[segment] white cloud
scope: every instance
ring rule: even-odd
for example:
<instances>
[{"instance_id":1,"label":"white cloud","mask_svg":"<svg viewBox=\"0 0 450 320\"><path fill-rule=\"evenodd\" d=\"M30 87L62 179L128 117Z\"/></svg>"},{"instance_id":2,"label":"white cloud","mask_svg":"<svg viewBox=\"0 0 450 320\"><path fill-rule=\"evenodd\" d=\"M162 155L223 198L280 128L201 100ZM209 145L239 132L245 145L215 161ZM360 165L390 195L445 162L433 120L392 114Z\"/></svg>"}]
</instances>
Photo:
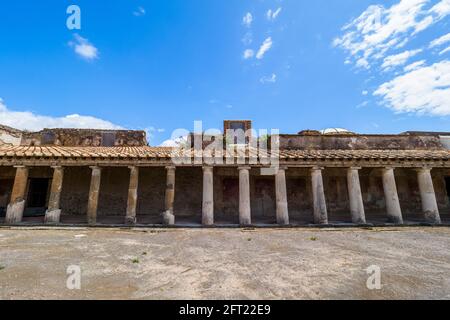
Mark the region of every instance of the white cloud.
<instances>
[{"instance_id":1,"label":"white cloud","mask_svg":"<svg viewBox=\"0 0 450 320\"><path fill-rule=\"evenodd\" d=\"M146 14L146 10L143 7L139 6L133 13L133 15L138 16L144 16Z\"/></svg>"},{"instance_id":2,"label":"white cloud","mask_svg":"<svg viewBox=\"0 0 450 320\"><path fill-rule=\"evenodd\" d=\"M362 95L366 96L367 94L368 96L368 92L369 91L366 90L362 91Z\"/></svg>"},{"instance_id":3,"label":"white cloud","mask_svg":"<svg viewBox=\"0 0 450 320\"><path fill-rule=\"evenodd\" d=\"M403 65L412 57L423 51L420 49L416 49L418 50L411 50L403 52L399 54L389 56L385 58L383 63L381 67L386 71L391 69L394 67L398 66Z\"/></svg>"},{"instance_id":4,"label":"white cloud","mask_svg":"<svg viewBox=\"0 0 450 320\"><path fill-rule=\"evenodd\" d=\"M254 55L254 50L250 49L246 49L243 54L243 58L245 59L249 59L253 57Z\"/></svg>"},{"instance_id":5,"label":"white cloud","mask_svg":"<svg viewBox=\"0 0 450 320\"><path fill-rule=\"evenodd\" d=\"M163 143L161 143L160 147L172 147L174 148L186 145L188 142L188 136L180 136L180 137L172 139L165 140Z\"/></svg>"},{"instance_id":6,"label":"white cloud","mask_svg":"<svg viewBox=\"0 0 450 320\"><path fill-rule=\"evenodd\" d=\"M243 40L241 40L244 45L250 45L253 41L253 36L252 31L251 33L250 31L246 33L242 39Z\"/></svg>"},{"instance_id":7,"label":"white cloud","mask_svg":"<svg viewBox=\"0 0 450 320\"><path fill-rule=\"evenodd\" d=\"M280 13L281 13L282 9L280 6L278 9L274 11L271 9L268 10L266 14L267 19L270 21L272 21L276 20Z\"/></svg>"},{"instance_id":8,"label":"white cloud","mask_svg":"<svg viewBox=\"0 0 450 320\"><path fill-rule=\"evenodd\" d=\"M273 73L273 74L269 76L265 76L260 79L260 81L262 84L271 83L275 83L277 80L277 75Z\"/></svg>"},{"instance_id":9,"label":"white cloud","mask_svg":"<svg viewBox=\"0 0 450 320\"><path fill-rule=\"evenodd\" d=\"M22 130L37 131L47 128L78 128L101 129L121 129L123 128L108 121L90 116L83 116L76 114L69 115L62 117L54 117L38 115L28 111L13 111L7 108L7 107L0 98L0 124L6 125L15 128Z\"/></svg>"},{"instance_id":10,"label":"white cloud","mask_svg":"<svg viewBox=\"0 0 450 320\"><path fill-rule=\"evenodd\" d=\"M268 37L263 43L257 53L256 56L257 59L263 59L264 56L267 51L270 50L273 44L272 39L271 37Z\"/></svg>"},{"instance_id":11,"label":"white cloud","mask_svg":"<svg viewBox=\"0 0 450 320\"><path fill-rule=\"evenodd\" d=\"M433 40L430 44L430 48L434 48L435 47L440 46L447 43L448 42L450 42L450 33L447 34L437 39Z\"/></svg>"},{"instance_id":12,"label":"white cloud","mask_svg":"<svg viewBox=\"0 0 450 320\"><path fill-rule=\"evenodd\" d=\"M450 61L445 60L432 65L419 68L403 75L399 76L392 80L381 85L373 94L381 97L386 105L397 113L416 113L420 115L425 114L437 116L443 116L450 115Z\"/></svg>"},{"instance_id":13,"label":"white cloud","mask_svg":"<svg viewBox=\"0 0 450 320\"><path fill-rule=\"evenodd\" d=\"M421 60L416 62L415 62L404 67L404 71L406 72L410 72L419 69L419 68L424 66L426 62L426 60Z\"/></svg>"},{"instance_id":14,"label":"white cloud","mask_svg":"<svg viewBox=\"0 0 450 320\"><path fill-rule=\"evenodd\" d=\"M344 34L333 41L334 46L340 47L349 53L349 58L356 63L358 67L370 68L371 64L385 57L392 48L401 47L407 44L414 35L426 29L450 14L450 0L401 0L400 2L388 8L380 5L371 5L358 17L342 28Z\"/></svg>"},{"instance_id":15,"label":"white cloud","mask_svg":"<svg viewBox=\"0 0 450 320\"><path fill-rule=\"evenodd\" d=\"M439 18L442 18L449 14L450 14L450 0L443 0L439 2L430 10L434 13L437 14Z\"/></svg>"},{"instance_id":16,"label":"white cloud","mask_svg":"<svg viewBox=\"0 0 450 320\"><path fill-rule=\"evenodd\" d=\"M442 55L446 53L450 52L450 46L448 47L440 52L439 51L439 55Z\"/></svg>"},{"instance_id":17,"label":"white cloud","mask_svg":"<svg viewBox=\"0 0 450 320\"><path fill-rule=\"evenodd\" d=\"M247 27L251 27L251 25L253 21L253 17L251 13L249 11L243 18L242 23Z\"/></svg>"},{"instance_id":18,"label":"white cloud","mask_svg":"<svg viewBox=\"0 0 450 320\"><path fill-rule=\"evenodd\" d=\"M75 41L71 41L69 42L69 46L73 47L75 52L76 53L83 58L87 60L93 60L97 58L99 53L97 48L86 39L75 33L74 37Z\"/></svg>"}]
</instances>

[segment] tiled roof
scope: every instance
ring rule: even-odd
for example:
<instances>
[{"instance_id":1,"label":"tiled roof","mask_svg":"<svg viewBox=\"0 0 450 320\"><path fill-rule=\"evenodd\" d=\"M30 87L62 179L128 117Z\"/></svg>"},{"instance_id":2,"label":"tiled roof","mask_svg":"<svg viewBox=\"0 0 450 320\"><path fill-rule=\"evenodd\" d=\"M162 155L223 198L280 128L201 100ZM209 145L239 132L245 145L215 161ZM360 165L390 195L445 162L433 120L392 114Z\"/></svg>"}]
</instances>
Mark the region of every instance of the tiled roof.
<instances>
[{"instance_id":1,"label":"tiled roof","mask_svg":"<svg viewBox=\"0 0 450 320\"><path fill-rule=\"evenodd\" d=\"M153 159L170 159L173 148L163 147L69 147L47 146L0 146L0 158L88 158L97 158L120 159L126 158ZM445 160L450 160L450 151L446 150L280 150L280 160L284 161L295 160L354 160L358 159L365 160Z\"/></svg>"},{"instance_id":2,"label":"tiled roof","mask_svg":"<svg viewBox=\"0 0 450 320\"><path fill-rule=\"evenodd\" d=\"M41 157L64 158L170 158L172 148L158 148L142 146L143 147L79 147L39 146L7 146L5 147L0 147L0 157Z\"/></svg>"}]
</instances>

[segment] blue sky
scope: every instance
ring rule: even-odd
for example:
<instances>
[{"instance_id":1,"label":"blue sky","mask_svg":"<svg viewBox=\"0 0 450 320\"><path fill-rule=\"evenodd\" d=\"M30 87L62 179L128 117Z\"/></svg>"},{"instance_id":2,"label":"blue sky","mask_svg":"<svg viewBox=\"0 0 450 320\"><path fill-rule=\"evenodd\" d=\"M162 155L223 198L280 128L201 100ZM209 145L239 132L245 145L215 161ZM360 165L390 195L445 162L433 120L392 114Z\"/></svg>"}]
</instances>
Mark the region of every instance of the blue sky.
<instances>
[{"instance_id":1,"label":"blue sky","mask_svg":"<svg viewBox=\"0 0 450 320\"><path fill-rule=\"evenodd\" d=\"M20 2L2 1L0 8L0 123L32 130L42 127L78 126L119 127L148 130L151 145L158 145L170 137L173 130L180 128L193 130L193 120L202 120L204 128L221 128L223 119L252 119L256 128L279 129L284 133L295 133L301 130L340 127L363 133L397 133L408 130L450 131L450 0L405 0L380 1L358 0L221 0L39 1L25 0ZM73 4L81 8L81 30L69 30L66 25L67 7Z\"/></svg>"}]
</instances>

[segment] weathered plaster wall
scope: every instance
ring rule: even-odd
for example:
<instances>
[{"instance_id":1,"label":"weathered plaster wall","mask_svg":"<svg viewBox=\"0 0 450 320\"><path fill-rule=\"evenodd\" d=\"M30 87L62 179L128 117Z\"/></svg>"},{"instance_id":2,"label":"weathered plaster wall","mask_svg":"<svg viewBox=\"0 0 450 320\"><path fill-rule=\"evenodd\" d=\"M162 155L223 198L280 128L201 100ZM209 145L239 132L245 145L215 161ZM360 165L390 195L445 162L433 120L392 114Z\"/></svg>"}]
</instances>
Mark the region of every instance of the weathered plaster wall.
<instances>
[{"instance_id":1,"label":"weathered plaster wall","mask_svg":"<svg viewBox=\"0 0 450 320\"><path fill-rule=\"evenodd\" d=\"M331 150L335 149L340 150L403 150L426 149L442 149L443 146L438 136L422 135L311 135L282 135L280 137L280 149L323 150Z\"/></svg>"},{"instance_id":2,"label":"weathered plaster wall","mask_svg":"<svg viewBox=\"0 0 450 320\"><path fill-rule=\"evenodd\" d=\"M0 125L0 146L5 145L12 145L16 146L20 145L22 137L22 132L13 128L11 128L6 126Z\"/></svg>"},{"instance_id":3,"label":"weathered plaster wall","mask_svg":"<svg viewBox=\"0 0 450 320\"><path fill-rule=\"evenodd\" d=\"M233 168L214 168L214 210L216 222L231 223L239 223L239 185L238 170Z\"/></svg>"},{"instance_id":4,"label":"weathered plaster wall","mask_svg":"<svg viewBox=\"0 0 450 320\"><path fill-rule=\"evenodd\" d=\"M89 191L91 175L91 169L88 167L67 167L64 171L63 185L61 195L61 205L62 215L75 215L86 216L87 212L88 195Z\"/></svg>"},{"instance_id":5,"label":"weathered plaster wall","mask_svg":"<svg viewBox=\"0 0 450 320\"><path fill-rule=\"evenodd\" d=\"M195 216L201 219L202 211L202 198L203 176L202 168L196 167L187 168L177 168L176 171L175 194L174 211L176 217Z\"/></svg>"},{"instance_id":6,"label":"weathered plaster wall","mask_svg":"<svg viewBox=\"0 0 450 320\"><path fill-rule=\"evenodd\" d=\"M33 145L37 146L44 145L73 146L147 146L146 135L145 131L123 130L107 130L85 129L45 129L38 132L23 132L21 144L24 145Z\"/></svg>"},{"instance_id":7,"label":"weathered plaster wall","mask_svg":"<svg viewBox=\"0 0 450 320\"><path fill-rule=\"evenodd\" d=\"M164 210L165 196L166 172L165 168L159 167L153 168L140 168L139 176L138 193L137 214L141 215L160 216Z\"/></svg>"},{"instance_id":8,"label":"weathered plaster wall","mask_svg":"<svg viewBox=\"0 0 450 320\"><path fill-rule=\"evenodd\" d=\"M313 221L312 192L311 180L308 171L305 169L288 169L286 173L289 215L292 223L309 223Z\"/></svg>"},{"instance_id":9,"label":"weathered plaster wall","mask_svg":"<svg viewBox=\"0 0 450 320\"><path fill-rule=\"evenodd\" d=\"M128 167L111 167L102 169L100 190L98 208L98 216L121 216L125 217L127 204L129 180L130 175Z\"/></svg>"}]
</instances>

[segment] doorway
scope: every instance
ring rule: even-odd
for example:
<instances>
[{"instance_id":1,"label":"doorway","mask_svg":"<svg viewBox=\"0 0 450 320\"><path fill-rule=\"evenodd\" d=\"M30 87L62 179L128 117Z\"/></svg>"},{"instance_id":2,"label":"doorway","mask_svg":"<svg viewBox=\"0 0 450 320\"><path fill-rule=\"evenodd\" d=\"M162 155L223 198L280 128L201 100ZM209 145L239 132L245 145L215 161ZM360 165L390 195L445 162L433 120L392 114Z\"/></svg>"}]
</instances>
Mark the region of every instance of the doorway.
<instances>
[{"instance_id":1,"label":"doorway","mask_svg":"<svg viewBox=\"0 0 450 320\"><path fill-rule=\"evenodd\" d=\"M46 210L47 204L47 197L49 185L49 179L45 178L33 178L35 179L30 179L29 184L28 194L27 201L27 206L25 210L24 215L29 216L39 216L44 215Z\"/></svg>"},{"instance_id":2,"label":"doorway","mask_svg":"<svg viewBox=\"0 0 450 320\"><path fill-rule=\"evenodd\" d=\"M450 202L450 177L445 177L446 193L447 196Z\"/></svg>"}]
</instances>

